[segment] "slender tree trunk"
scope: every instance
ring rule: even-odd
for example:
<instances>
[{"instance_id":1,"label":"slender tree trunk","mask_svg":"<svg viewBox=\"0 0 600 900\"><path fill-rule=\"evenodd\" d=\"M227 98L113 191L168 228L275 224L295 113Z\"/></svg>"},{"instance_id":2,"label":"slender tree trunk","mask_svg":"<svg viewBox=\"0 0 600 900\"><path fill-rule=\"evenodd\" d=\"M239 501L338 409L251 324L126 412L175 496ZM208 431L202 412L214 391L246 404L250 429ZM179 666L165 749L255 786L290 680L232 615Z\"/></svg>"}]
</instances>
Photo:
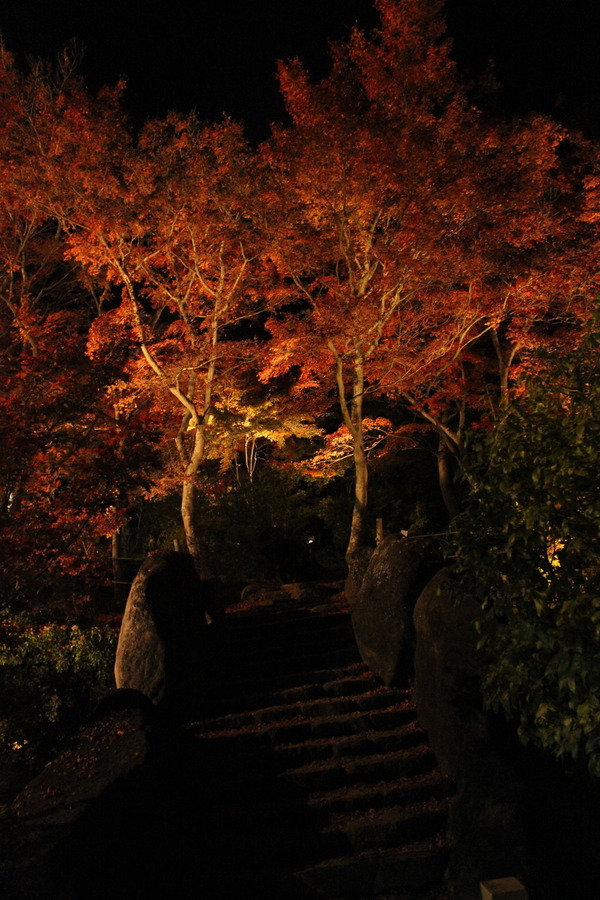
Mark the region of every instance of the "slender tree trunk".
<instances>
[{"instance_id":1,"label":"slender tree trunk","mask_svg":"<svg viewBox=\"0 0 600 900\"><path fill-rule=\"evenodd\" d=\"M443 500L450 520L454 519L459 514L460 508L455 491L452 468L451 454L445 441L441 435L440 437L437 455L439 484Z\"/></svg>"},{"instance_id":2,"label":"slender tree trunk","mask_svg":"<svg viewBox=\"0 0 600 900\"><path fill-rule=\"evenodd\" d=\"M509 345L504 352L501 345L497 330L493 329L491 333L493 345L497 356L500 385L500 406L504 408L508 402L509 373L518 350L517 345Z\"/></svg>"},{"instance_id":3,"label":"slender tree trunk","mask_svg":"<svg viewBox=\"0 0 600 900\"><path fill-rule=\"evenodd\" d=\"M112 534L111 543L111 556L113 579L113 596L116 603L118 604L127 599L129 591L129 587L125 582L125 570L123 564L123 551L122 530L120 529Z\"/></svg>"},{"instance_id":4,"label":"slender tree trunk","mask_svg":"<svg viewBox=\"0 0 600 900\"><path fill-rule=\"evenodd\" d=\"M209 578L211 574L205 550L198 536L195 512L196 487L194 483L193 477L186 477L182 483L181 506L181 514L187 549L194 560L195 566L201 578Z\"/></svg>"},{"instance_id":5,"label":"slender tree trunk","mask_svg":"<svg viewBox=\"0 0 600 900\"><path fill-rule=\"evenodd\" d=\"M194 423L193 445L184 465L181 494L181 515L188 553L193 557L199 576L204 579L212 576L208 563L206 552L198 534L195 510L196 488L195 479L206 458L206 426L207 406L201 418L196 411L191 419Z\"/></svg>"},{"instance_id":6,"label":"slender tree trunk","mask_svg":"<svg viewBox=\"0 0 600 900\"><path fill-rule=\"evenodd\" d=\"M355 440L353 453L354 461L355 483L353 512L352 516L349 540L346 553L348 555L356 552L362 547L364 539L365 521L368 497L368 464L362 436L362 426L360 436Z\"/></svg>"},{"instance_id":7,"label":"slender tree trunk","mask_svg":"<svg viewBox=\"0 0 600 900\"><path fill-rule=\"evenodd\" d=\"M331 341L327 343L335 358L338 395L343 420L352 438L355 479L354 502L349 539L346 551L346 556L354 554L363 546L366 513L368 498L368 463L364 443L363 419L364 379L364 354L360 346L355 346L352 359L353 371L352 399L348 405L344 380L343 359Z\"/></svg>"},{"instance_id":8,"label":"slender tree trunk","mask_svg":"<svg viewBox=\"0 0 600 900\"><path fill-rule=\"evenodd\" d=\"M133 282L121 264L119 269L127 289L140 340L140 349L147 364L163 384L178 401L183 409L182 423L175 442L183 470L181 501L181 514L187 548L195 563L196 568L201 578L211 577L206 552L199 539L194 509L196 492L195 478L206 458L206 424L211 405L213 388L215 379L220 316L227 309L228 301L223 299L222 289L225 277L225 267L221 264L221 284L218 292L214 294L214 309L210 324L210 359L207 367L202 406L198 405L195 398L197 375L193 369L190 373L186 394L180 387L179 380L171 381L153 354L147 342L144 326ZM188 457L186 449L186 436L189 430L193 430L193 445ZM190 344L195 347L194 339Z\"/></svg>"},{"instance_id":9,"label":"slender tree trunk","mask_svg":"<svg viewBox=\"0 0 600 900\"><path fill-rule=\"evenodd\" d=\"M195 500L196 494L195 477L206 459L206 429L212 401L212 393L216 370L216 356L218 340L218 307L211 323L211 345L212 355L207 369L202 410L202 416L198 412L194 403L194 412L190 418L194 425L193 448L185 468L182 486L181 514L188 551L193 557L197 571L202 579L210 578L212 574L204 547L199 539L195 514ZM190 394L195 386L195 375L190 381L193 386ZM193 395L189 398L193 404Z\"/></svg>"}]
</instances>

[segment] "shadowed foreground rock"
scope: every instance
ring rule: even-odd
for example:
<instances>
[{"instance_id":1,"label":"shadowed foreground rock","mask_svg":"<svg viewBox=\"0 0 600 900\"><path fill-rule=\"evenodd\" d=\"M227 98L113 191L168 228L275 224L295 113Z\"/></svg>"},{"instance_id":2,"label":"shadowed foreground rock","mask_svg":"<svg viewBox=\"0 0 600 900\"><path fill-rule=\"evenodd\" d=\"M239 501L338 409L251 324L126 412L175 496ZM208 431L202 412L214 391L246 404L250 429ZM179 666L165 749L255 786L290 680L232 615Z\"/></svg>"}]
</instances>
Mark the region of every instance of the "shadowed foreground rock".
<instances>
[{"instance_id":1,"label":"shadowed foreground rock","mask_svg":"<svg viewBox=\"0 0 600 900\"><path fill-rule=\"evenodd\" d=\"M481 609L472 599L456 603L451 570L447 568L437 573L420 594L414 610L414 621L416 637L414 698L417 706L419 723L425 729L441 770L457 782L458 792L452 807L448 831L453 847L446 875L448 894L454 900L480 900L480 881L515 875L527 885L545 885L540 893L531 893L530 897L557 900L551 884L546 884L527 823L528 791L510 750L494 731L494 723L483 709L480 685L484 662L477 653L478 636L474 626Z\"/></svg>"},{"instance_id":2,"label":"shadowed foreground rock","mask_svg":"<svg viewBox=\"0 0 600 900\"><path fill-rule=\"evenodd\" d=\"M142 565L131 587L120 631L115 664L115 679L117 688L127 688L139 691L155 703L165 701L171 706L179 707L194 704L202 694L203 682L210 665L203 585L197 573L191 555L171 551L152 554Z\"/></svg>"},{"instance_id":3,"label":"shadowed foreground rock","mask_svg":"<svg viewBox=\"0 0 600 900\"><path fill-rule=\"evenodd\" d=\"M4 823L0 859L0 896L5 900L25 900L63 896L58 887L64 878L62 862L69 854L73 838L81 822L108 792L121 789L121 785L147 764L150 750L152 712L147 698L133 691L123 691L111 696L104 705L105 713L97 722L82 728L70 747L49 763L16 798Z\"/></svg>"},{"instance_id":4,"label":"shadowed foreground rock","mask_svg":"<svg viewBox=\"0 0 600 900\"><path fill-rule=\"evenodd\" d=\"M414 611L414 624L416 636L414 697L419 713L419 722L426 729L442 770L458 781L476 763L479 753L489 740L487 718L483 712L479 687L482 669L476 648L478 638L474 623L480 611L474 601L455 604L452 593L451 571L447 568L439 572L427 585L419 596Z\"/></svg>"}]
</instances>

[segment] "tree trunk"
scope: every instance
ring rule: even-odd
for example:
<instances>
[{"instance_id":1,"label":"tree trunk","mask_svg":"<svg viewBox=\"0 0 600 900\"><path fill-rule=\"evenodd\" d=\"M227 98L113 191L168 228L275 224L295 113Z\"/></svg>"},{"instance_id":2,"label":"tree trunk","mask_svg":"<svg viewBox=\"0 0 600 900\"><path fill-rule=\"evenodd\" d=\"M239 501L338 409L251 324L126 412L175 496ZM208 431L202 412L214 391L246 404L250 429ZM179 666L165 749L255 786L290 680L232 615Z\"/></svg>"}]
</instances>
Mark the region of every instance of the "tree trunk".
<instances>
[{"instance_id":1,"label":"tree trunk","mask_svg":"<svg viewBox=\"0 0 600 900\"><path fill-rule=\"evenodd\" d=\"M129 592L129 584L125 584L125 568L123 565L123 552L122 531L120 529L112 534L111 543L111 556L113 580L113 597L116 604L119 605L126 600Z\"/></svg>"},{"instance_id":2,"label":"tree trunk","mask_svg":"<svg viewBox=\"0 0 600 900\"><path fill-rule=\"evenodd\" d=\"M438 475L440 488L443 500L450 520L454 519L459 514L460 509L456 495L454 484L450 452L446 443L442 436L440 436L437 456L438 466Z\"/></svg>"},{"instance_id":3,"label":"tree trunk","mask_svg":"<svg viewBox=\"0 0 600 900\"><path fill-rule=\"evenodd\" d=\"M182 485L181 506L181 514L188 551L193 558L197 571L201 578L209 578L211 574L209 569L205 551L197 532L195 512L195 504L196 488L192 477L185 477Z\"/></svg>"},{"instance_id":4,"label":"tree trunk","mask_svg":"<svg viewBox=\"0 0 600 900\"><path fill-rule=\"evenodd\" d=\"M355 442L353 455L354 459L355 481L354 502L350 533L346 554L356 553L363 545L368 493L368 462L362 439L362 428L360 438Z\"/></svg>"},{"instance_id":5,"label":"tree trunk","mask_svg":"<svg viewBox=\"0 0 600 900\"><path fill-rule=\"evenodd\" d=\"M497 329L492 329L491 335L498 362L498 366L500 385L500 404L501 408L505 408L508 402L509 373L518 349L516 345L508 345L504 351L501 345Z\"/></svg>"},{"instance_id":6,"label":"tree trunk","mask_svg":"<svg viewBox=\"0 0 600 900\"><path fill-rule=\"evenodd\" d=\"M353 371L352 397L349 406L346 397L346 391L344 379L344 360L330 340L328 345L335 358L338 395L343 420L352 438L355 476L354 504L349 539L346 551L346 556L357 553L363 545L368 494L368 463L364 443L363 420L364 378L364 354L360 346L355 346L352 359Z\"/></svg>"},{"instance_id":7,"label":"tree trunk","mask_svg":"<svg viewBox=\"0 0 600 900\"><path fill-rule=\"evenodd\" d=\"M193 447L185 469L182 487L181 513L188 551L193 557L196 569L201 579L210 578L213 574L208 563L206 551L198 536L194 505L196 493L195 478L206 459L206 427L212 400L212 392L216 369L216 351L218 340L218 316L216 308L211 327L211 343L212 355L207 369L202 410L203 414L199 415L193 396L195 390L196 380L195 374L191 376L188 391L190 395L188 411L193 407L191 419L194 425Z\"/></svg>"}]
</instances>

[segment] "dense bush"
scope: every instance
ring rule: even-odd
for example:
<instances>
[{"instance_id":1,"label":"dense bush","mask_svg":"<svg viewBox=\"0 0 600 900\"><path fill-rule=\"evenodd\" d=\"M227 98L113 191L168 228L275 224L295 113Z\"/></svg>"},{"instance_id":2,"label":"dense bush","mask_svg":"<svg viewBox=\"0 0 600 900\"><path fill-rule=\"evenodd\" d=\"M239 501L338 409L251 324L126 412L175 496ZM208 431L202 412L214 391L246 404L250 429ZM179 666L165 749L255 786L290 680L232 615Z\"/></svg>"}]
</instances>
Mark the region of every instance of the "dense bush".
<instances>
[{"instance_id":1,"label":"dense bush","mask_svg":"<svg viewBox=\"0 0 600 900\"><path fill-rule=\"evenodd\" d=\"M92 712L97 701L113 687L112 674L116 636L115 631L106 627L40 623L30 615L22 613L16 614L7 608L0 610L0 706L2 710L0 721L0 766L12 769L19 765L26 769L38 765L41 759L55 748L60 739Z\"/></svg>"},{"instance_id":2,"label":"dense bush","mask_svg":"<svg viewBox=\"0 0 600 900\"><path fill-rule=\"evenodd\" d=\"M456 546L460 591L475 596L482 605L481 646L488 661L483 687L486 704L516 720L521 739L541 746L560 758L586 759L593 774L600 775L600 512L599 467L600 429L600 364L597 335L592 335L584 349L558 361L547 361L547 377L530 386L522 399L515 401L492 434L475 442L470 503L457 525Z\"/></svg>"}]
</instances>

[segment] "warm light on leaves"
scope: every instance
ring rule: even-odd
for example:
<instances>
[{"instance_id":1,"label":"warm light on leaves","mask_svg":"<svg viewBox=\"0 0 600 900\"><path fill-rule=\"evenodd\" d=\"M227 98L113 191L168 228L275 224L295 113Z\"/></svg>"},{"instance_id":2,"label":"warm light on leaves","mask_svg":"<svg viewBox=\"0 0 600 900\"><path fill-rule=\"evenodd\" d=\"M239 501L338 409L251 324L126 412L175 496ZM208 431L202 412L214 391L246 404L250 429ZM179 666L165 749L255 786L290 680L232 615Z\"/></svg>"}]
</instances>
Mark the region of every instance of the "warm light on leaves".
<instances>
[{"instance_id":1,"label":"warm light on leaves","mask_svg":"<svg viewBox=\"0 0 600 900\"><path fill-rule=\"evenodd\" d=\"M225 479L250 451L284 454L289 437L325 439L312 470L329 472L352 457L357 497L348 549L358 548L368 499L368 455L399 444L402 429L416 428L413 418L461 463L467 427L489 428L516 388L517 375L536 370L539 349L562 352L576 347L598 291L598 185L596 151L540 115L504 120L476 109L452 60L439 0L377 0L381 26L368 34L356 29L332 50L331 72L316 84L298 60L280 64L279 78L292 124L276 126L271 139L255 151L236 122L200 123L194 115L170 114L132 134L122 107L123 84L90 96L65 55L56 74L40 65L21 75L7 51L0 51L0 346L5 386L0 402L3 419L2 520L17 552L42 559L49 535L66 531L56 555L74 570L101 551L94 542L118 527L119 515L138 496L162 497L180 490L187 543L199 559L193 500L209 469ZM393 436L384 423L387 404L404 423Z\"/></svg>"}]
</instances>

